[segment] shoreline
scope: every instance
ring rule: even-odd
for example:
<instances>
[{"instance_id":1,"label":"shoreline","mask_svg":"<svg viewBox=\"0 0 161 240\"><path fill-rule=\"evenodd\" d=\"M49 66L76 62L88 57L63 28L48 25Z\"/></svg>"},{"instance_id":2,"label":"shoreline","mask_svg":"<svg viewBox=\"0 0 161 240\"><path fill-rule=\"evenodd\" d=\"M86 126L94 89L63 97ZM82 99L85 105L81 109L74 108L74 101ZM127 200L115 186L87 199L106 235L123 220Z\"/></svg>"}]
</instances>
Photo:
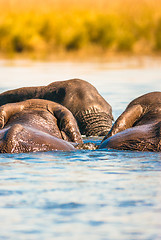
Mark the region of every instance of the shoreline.
<instances>
[{"instance_id":1,"label":"shoreline","mask_svg":"<svg viewBox=\"0 0 161 240\"><path fill-rule=\"evenodd\" d=\"M146 68L150 67L161 66L161 56L153 54L149 55L145 55L125 54L111 54L109 55L104 56L100 56L92 55L94 56L83 57L77 56L77 60L75 55L70 55L54 57L46 58L47 59L35 58L34 59L23 55L12 58L5 57L0 55L0 66L28 66L36 64L46 64L59 63L63 63L80 64L80 63L84 64L88 63L93 64L102 64L102 65L106 64L106 65L109 69L113 69L136 68Z\"/></svg>"}]
</instances>

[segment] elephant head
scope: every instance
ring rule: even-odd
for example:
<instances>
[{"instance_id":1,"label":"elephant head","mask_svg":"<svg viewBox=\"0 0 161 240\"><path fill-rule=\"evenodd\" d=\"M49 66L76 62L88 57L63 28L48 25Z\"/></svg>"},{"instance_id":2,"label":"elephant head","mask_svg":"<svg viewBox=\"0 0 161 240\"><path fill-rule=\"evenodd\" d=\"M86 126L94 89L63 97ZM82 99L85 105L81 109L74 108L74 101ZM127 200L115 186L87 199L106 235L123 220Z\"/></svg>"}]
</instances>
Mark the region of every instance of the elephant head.
<instances>
[{"instance_id":1,"label":"elephant head","mask_svg":"<svg viewBox=\"0 0 161 240\"><path fill-rule=\"evenodd\" d=\"M52 83L45 88L42 96L43 98L52 100L61 104L70 110L76 119L81 133L83 135L90 136L94 135L95 136L103 136L108 133L112 126L112 122L113 118L112 113L112 108L98 92L94 86L87 82L83 80L77 79L71 79L73 80L61 81Z\"/></svg>"}]
</instances>

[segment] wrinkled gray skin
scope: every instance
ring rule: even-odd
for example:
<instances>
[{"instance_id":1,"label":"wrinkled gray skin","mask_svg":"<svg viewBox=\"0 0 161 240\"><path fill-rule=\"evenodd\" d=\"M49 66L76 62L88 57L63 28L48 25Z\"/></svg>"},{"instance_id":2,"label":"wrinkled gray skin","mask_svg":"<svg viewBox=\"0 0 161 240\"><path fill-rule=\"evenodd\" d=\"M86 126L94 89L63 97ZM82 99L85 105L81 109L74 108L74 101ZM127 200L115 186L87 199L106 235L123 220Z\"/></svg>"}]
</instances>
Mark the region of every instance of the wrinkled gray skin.
<instances>
[{"instance_id":1,"label":"wrinkled gray skin","mask_svg":"<svg viewBox=\"0 0 161 240\"><path fill-rule=\"evenodd\" d=\"M35 99L32 99L17 103L6 104L0 107L0 148L0 153L18 153L31 152L42 151L63 150L67 151L75 149L73 145L67 141L78 143L82 144L82 139L76 121L71 112L60 104L45 100Z\"/></svg>"},{"instance_id":2,"label":"wrinkled gray skin","mask_svg":"<svg viewBox=\"0 0 161 240\"><path fill-rule=\"evenodd\" d=\"M152 92L139 97L134 100L128 105L126 109L119 117L114 124L112 128L105 138L104 138L102 143L99 148L101 149L106 148L110 148L122 150L126 150L149 151L157 151L157 152L161 151L161 92Z\"/></svg>"},{"instance_id":3,"label":"wrinkled gray skin","mask_svg":"<svg viewBox=\"0 0 161 240\"><path fill-rule=\"evenodd\" d=\"M35 98L44 99L56 102L64 106L70 110L74 116L77 121L81 134L88 136L94 135L97 136L104 136L108 133L112 126L112 120L113 120L111 107L98 92L94 86L84 80L76 79L54 82L46 86L34 87L26 87L13 90L7 91L1 94L0 95L0 106L8 103L15 102L19 102L28 99Z\"/></svg>"}]
</instances>

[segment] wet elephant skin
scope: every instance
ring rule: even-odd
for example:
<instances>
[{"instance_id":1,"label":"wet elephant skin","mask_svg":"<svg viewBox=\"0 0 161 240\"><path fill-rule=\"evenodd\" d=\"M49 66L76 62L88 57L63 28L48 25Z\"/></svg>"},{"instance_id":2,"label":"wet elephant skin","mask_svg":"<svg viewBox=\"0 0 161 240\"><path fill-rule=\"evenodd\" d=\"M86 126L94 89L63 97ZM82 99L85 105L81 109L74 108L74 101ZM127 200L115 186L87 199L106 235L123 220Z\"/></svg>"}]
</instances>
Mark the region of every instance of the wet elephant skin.
<instances>
[{"instance_id":1,"label":"wet elephant skin","mask_svg":"<svg viewBox=\"0 0 161 240\"><path fill-rule=\"evenodd\" d=\"M74 116L77 121L81 134L88 136L94 135L97 136L104 136L108 133L112 126L112 122L113 118L112 113L112 108L98 92L94 86L87 82L83 80L79 79L70 79L72 80L61 81L57 81L50 84L46 86L32 87L26 87L8 91L0 94L0 105L3 105L7 103L15 102L19 102L28 99L35 98L44 99L56 102L64 106L70 110Z\"/></svg>"},{"instance_id":2,"label":"wet elephant skin","mask_svg":"<svg viewBox=\"0 0 161 240\"><path fill-rule=\"evenodd\" d=\"M0 135L0 153L12 153L31 152L42 151L63 150L67 151L76 149L71 142L76 143L82 143L82 139L75 119L69 110L62 106L62 105L45 100L31 99L18 103L14 103L3 105L0 109L0 128L1 126Z\"/></svg>"},{"instance_id":3,"label":"wet elephant skin","mask_svg":"<svg viewBox=\"0 0 161 240\"><path fill-rule=\"evenodd\" d=\"M102 143L99 148L101 149L106 148L110 148L122 150L150 151L161 152L161 92L152 92L141 96L135 99L128 105L126 109L119 117L114 124L107 136L103 139Z\"/></svg>"}]
</instances>

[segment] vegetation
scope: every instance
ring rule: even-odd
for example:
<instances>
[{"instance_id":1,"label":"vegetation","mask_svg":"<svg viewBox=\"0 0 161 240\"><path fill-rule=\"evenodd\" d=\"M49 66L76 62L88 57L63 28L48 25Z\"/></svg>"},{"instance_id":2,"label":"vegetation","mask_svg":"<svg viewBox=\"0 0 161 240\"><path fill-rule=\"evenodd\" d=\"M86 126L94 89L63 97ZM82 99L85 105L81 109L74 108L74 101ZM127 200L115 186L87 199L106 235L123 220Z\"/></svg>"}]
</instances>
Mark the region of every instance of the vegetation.
<instances>
[{"instance_id":1,"label":"vegetation","mask_svg":"<svg viewBox=\"0 0 161 240\"><path fill-rule=\"evenodd\" d=\"M160 0L95 0L81 0L80 3L76 0L0 0L0 54L6 56L15 56L15 54L25 54L38 57L45 57L63 52L68 53L82 51L86 54L99 51L103 53L111 52L116 53L123 52L144 54L151 53L158 53L161 49L161 7Z\"/></svg>"}]
</instances>

